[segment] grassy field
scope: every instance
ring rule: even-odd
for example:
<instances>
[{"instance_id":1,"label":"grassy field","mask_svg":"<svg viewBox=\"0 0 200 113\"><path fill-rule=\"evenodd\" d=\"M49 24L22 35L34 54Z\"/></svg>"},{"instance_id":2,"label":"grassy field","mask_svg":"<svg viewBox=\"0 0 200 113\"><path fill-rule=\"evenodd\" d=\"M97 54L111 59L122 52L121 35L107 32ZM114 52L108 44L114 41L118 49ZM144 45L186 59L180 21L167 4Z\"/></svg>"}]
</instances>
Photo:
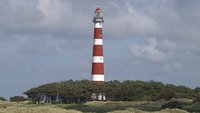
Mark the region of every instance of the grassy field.
<instances>
[{"instance_id":1,"label":"grassy field","mask_svg":"<svg viewBox=\"0 0 200 113\"><path fill-rule=\"evenodd\" d=\"M61 106L48 104L34 105L36 104L28 104L27 102L23 103L4 102L0 102L0 113L83 113L76 110L66 110L64 109L64 105Z\"/></svg>"},{"instance_id":2,"label":"grassy field","mask_svg":"<svg viewBox=\"0 0 200 113\"><path fill-rule=\"evenodd\" d=\"M42 104L38 105L34 104L28 104L27 102L21 103L1 102L0 103L0 113L189 113L187 112L182 110L176 109L165 109L160 111L159 105L161 104L158 102L90 102L83 104ZM148 107L150 108L152 109L148 109Z\"/></svg>"}]
</instances>

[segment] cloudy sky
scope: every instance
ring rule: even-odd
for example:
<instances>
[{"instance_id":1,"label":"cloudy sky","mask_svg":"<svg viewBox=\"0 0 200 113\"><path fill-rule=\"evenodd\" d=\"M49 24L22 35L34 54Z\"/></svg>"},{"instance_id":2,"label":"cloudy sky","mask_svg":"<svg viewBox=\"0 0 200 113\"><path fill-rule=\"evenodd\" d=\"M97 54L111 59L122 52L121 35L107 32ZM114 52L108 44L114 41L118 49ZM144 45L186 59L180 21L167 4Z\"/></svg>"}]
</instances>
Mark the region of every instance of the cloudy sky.
<instances>
[{"instance_id":1,"label":"cloudy sky","mask_svg":"<svg viewBox=\"0 0 200 113\"><path fill-rule=\"evenodd\" d=\"M91 67L93 35L93 23L92 21L96 7L102 7L105 22L103 28L104 34L105 78L107 81L116 79L121 81L126 80L143 80L147 81L151 80L180 85L185 85L192 88L200 86L200 0L0 0L0 95L7 98L11 96L20 95L28 89L46 83L71 79L75 80L90 79Z\"/></svg>"}]
</instances>

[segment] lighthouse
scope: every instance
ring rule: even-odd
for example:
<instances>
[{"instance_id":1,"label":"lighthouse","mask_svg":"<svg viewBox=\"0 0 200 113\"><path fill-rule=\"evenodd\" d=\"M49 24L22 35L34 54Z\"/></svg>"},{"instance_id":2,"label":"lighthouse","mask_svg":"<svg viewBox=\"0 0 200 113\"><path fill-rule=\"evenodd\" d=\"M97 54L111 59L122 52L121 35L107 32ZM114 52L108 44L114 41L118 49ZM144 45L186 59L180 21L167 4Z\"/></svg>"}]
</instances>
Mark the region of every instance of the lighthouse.
<instances>
[{"instance_id":1,"label":"lighthouse","mask_svg":"<svg viewBox=\"0 0 200 113\"><path fill-rule=\"evenodd\" d=\"M94 33L93 50L92 67L92 81L94 81L100 88L103 84L104 86L104 65L103 48L103 41L102 28L104 20L103 19L102 10L99 8L98 7L95 11L95 15L93 20L94 24ZM94 92L92 95L92 100L105 100L105 94L102 92Z\"/></svg>"}]
</instances>

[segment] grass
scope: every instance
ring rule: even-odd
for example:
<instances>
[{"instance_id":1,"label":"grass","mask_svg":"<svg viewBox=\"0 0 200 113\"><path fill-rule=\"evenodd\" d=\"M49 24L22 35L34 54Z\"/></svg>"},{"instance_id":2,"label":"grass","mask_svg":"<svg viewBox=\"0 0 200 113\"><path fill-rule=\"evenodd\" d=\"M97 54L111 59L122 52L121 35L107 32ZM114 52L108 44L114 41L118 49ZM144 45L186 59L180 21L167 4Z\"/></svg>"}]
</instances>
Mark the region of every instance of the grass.
<instances>
[{"instance_id":1,"label":"grass","mask_svg":"<svg viewBox=\"0 0 200 113\"><path fill-rule=\"evenodd\" d=\"M34 104L22 103L5 102L0 102L0 113L81 113L80 111L72 110L66 110L61 107L60 107L56 105L47 104L39 105Z\"/></svg>"},{"instance_id":2,"label":"grass","mask_svg":"<svg viewBox=\"0 0 200 113\"><path fill-rule=\"evenodd\" d=\"M189 113L187 112L182 110L176 109L166 109L161 111L157 111L161 109L158 109L161 103L159 102L97 102L93 101L95 102L88 102L84 104L42 104L38 105L34 104L28 104L27 102L23 103L4 102L0 102L0 113ZM148 108L148 110L143 111L142 107L144 108ZM153 107L153 111L152 109ZM156 107L156 111L155 109Z\"/></svg>"},{"instance_id":3,"label":"grass","mask_svg":"<svg viewBox=\"0 0 200 113\"><path fill-rule=\"evenodd\" d=\"M182 110L176 109L167 109L160 111L151 112L147 112L133 108L130 108L126 110L119 110L111 112L107 112L110 113L189 113L187 112Z\"/></svg>"}]
</instances>

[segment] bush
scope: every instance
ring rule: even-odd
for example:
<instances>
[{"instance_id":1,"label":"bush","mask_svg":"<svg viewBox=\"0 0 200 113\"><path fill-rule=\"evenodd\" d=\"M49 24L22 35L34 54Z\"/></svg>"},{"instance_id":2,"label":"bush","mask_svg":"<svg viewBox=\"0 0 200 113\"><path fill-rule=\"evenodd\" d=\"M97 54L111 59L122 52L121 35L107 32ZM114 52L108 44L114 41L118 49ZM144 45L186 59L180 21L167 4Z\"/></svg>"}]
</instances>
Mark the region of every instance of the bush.
<instances>
[{"instance_id":1,"label":"bush","mask_svg":"<svg viewBox=\"0 0 200 113\"><path fill-rule=\"evenodd\" d=\"M160 100L161 99L169 100L175 97L175 93L172 91L165 91L167 92L162 92L160 96Z\"/></svg>"},{"instance_id":2,"label":"bush","mask_svg":"<svg viewBox=\"0 0 200 113\"><path fill-rule=\"evenodd\" d=\"M194 112L197 113L195 112L199 113L200 109L200 103L198 102L196 103L191 106L185 109L190 112Z\"/></svg>"},{"instance_id":3,"label":"bush","mask_svg":"<svg viewBox=\"0 0 200 113\"><path fill-rule=\"evenodd\" d=\"M194 100L194 102L200 102L200 95L197 95Z\"/></svg>"},{"instance_id":4,"label":"bush","mask_svg":"<svg viewBox=\"0 0 200 113\"><path fill-rule=\"evenodd\" d=\"M180 102L176 101L168 101L168 102L163 104L161 107L162 109L169 108L182 108L183 107Z\"/></svg>"},{"instance_id":5,"label":"bush","mask_svg":"<svg viewBox=\"0 0 200 113\"><path fill-rule=\"evenodd\" d=\"M10 97L10 101L13 102L20 102L28 100L24 97L22 96L13 96L15 97Z\"/></svg>"},{"instance_id":6,"label":"bush","mask_svg":"<svg viewBox=\"0 0 200 113\"><path fill-rule=\"evenodd\" d=\"M3 101L7 101L4 97L0 97L0 100Z\"/></svg>"}]
</instances>

